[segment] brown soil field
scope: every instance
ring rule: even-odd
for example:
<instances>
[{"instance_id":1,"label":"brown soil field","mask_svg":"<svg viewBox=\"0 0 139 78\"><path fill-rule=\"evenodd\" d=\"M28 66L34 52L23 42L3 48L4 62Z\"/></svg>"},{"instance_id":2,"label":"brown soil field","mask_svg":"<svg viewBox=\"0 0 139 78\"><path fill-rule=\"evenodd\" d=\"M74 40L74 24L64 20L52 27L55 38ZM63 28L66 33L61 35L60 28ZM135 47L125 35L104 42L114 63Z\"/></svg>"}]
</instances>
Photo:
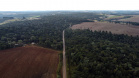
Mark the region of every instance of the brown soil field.
<instances>
[{"instance_id":1,"label":"brown soil field","mask_svg":"<svg viewBox=\"0 0 139 78\"><path fill-rule=\"evenodd\" d=\"M122 34L133 35L134 36L139 35L139 26L127 25L116 24L112 23L102 22L85 22L83 23L74 25L70 28L75 29L89 29L93 31L96 31L94 30L99 31L108 31L109 32L110 31L115 34Z\"/></svg>"},{"instance_id":2,"label":"brown soil field","mask_svg":"<svg viewBox=\"0 0 139 78\"><path fill-rule=\"evenodd\" d=\"M56 72L59 61L58 51L53 50L49 49L36 46L24 46L26 47L11 48L13 49L1 50L0 53L0 78L56 78Z\"/></svg>"},{"instance_id":3,"label":"brown soil field","mask_svg":"<svg viewBox=\"0 0 139 78\"><path fill-rule=\"evenodd\" d=\"M126 21L135 22L139 22L139 15L133 15L133 17L124 19L120 19L119 21Z\"/></svg>"}]
</instances>

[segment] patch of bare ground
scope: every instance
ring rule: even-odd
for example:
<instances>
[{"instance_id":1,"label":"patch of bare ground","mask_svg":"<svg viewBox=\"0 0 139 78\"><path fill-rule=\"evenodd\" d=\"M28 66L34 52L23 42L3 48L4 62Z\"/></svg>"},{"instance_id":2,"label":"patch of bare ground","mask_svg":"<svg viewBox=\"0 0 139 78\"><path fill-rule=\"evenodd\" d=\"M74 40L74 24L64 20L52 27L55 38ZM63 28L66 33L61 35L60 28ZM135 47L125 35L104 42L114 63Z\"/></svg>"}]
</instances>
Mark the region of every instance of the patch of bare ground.
<instances>
[{"instance_id":1,"label":"patch of bare ground","mask_svg":"<svg viewBox=\"0 0 139 78\"><path fill-rule=\"evenodd\" d=\"M99 31L108 31L109 32L110 31L115 34L122 34L133 35L134 36L139 35L139 26L128 25L124 25L112 23L102 22L82 22L84 23L74 25L70 28L75 29L89 29L93 31L96 31L94 30Z\"/></svg>"},{"instance_id":2,"label":"patch of bare ground","mask_svg":"<svg viewBox=\"0 0 139 78\"><path fill-rule=\"evenodd\" d=\"M59 61L58 52L54 50L44 48L36 46L26 46L24 47L13 48L11 49L5 50L1 50L0 53L0 77L3 78L56 78L56 72Z\"/></svg>"},{"instance_id":3,"label":"patch of bare ground","mask_svg":"<svg viewBox=\"0 0 139 78\"><path fill-rule=\"evenodd\" d=\"M124 19L120 19L119 21L126 21L135 22L139 22L139 15L133 15L133 17Z\"/></svg>"}]
</instances>

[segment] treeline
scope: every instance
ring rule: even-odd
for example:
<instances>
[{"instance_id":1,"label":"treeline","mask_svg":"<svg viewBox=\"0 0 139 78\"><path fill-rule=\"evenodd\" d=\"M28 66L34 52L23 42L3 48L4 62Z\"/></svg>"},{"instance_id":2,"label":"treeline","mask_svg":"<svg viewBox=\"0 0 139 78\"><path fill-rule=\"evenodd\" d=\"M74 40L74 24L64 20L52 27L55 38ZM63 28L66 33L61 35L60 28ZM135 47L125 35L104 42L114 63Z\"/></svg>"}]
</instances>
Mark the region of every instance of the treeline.
<instances>
[{"instance_id":1,"label":"treeline","mask_svg":"<svg viewBox=\"0 0 139 78\"><path fill-rule=\"evenodd\" d=\"M91 32L93 31L87 30L71 30L69 29L65 31L66 43L66 53L68 66L69 78L138 78L139 76L139 37L134 37L121 34L123 35L120 35L112 34L111 32L97 31Z\"/></svg>"},{"instance_id":2,"label":"treeline","mask_svg":"<svg viewBox=\"0 0 139 78\"><path fill-rule=\"evenodd\" d=\"M5 25L0 25L0 49L4 49L11 48L19 46L23 46L27 44L34 43L41 46L55 49L60 50L62 50L62 31L67 28L71 25L83 22L90 22L87 19L82 17L83 14L82 13L77 16L73 14L59 14L53 15L41 16L41 18L37 20L30 20L18 21L10 23L4 24ZM96 16L99 18L99 15L94 16L96 15L93 16L97 17Z\"/></svg>"},{"instance_id":3,"label":"treeline","mask_svg":"<svg viewBox=\"0 0 139 78\"><path fill-rule=\"evenodd\" d=\"M134 17L132 16L125 16L121 18L114 18L106 20L107 21L111 23L117 23L121 24L132 25L139 26L139 23L137 22L125 21L119 21L120 19L124 19Z\"/></svg>"},{"instance_id":4,"label":"treeline","mask_svg":"<svg viewBox=\"0 0 139 78\"><path fill-rule=\"evenodd\" d=\"M108 21L108 22L113 23L117 23L121 24L132 25L139 26L139 23L137 22L125 21L110 21L112 20Z\"/></svg>"},{"instance_id":5,"label":"treeline","mask_svg":"<svg viewBox=\"0 0 139 78\"><path fill-rule=\"evenodd\" d=\"M82 12L84 13L80 12L74 12L76 13L67 14L68 16L77 18L81 18L88 19L101 21L103 18L101 18L105 16L100 13L90 12Z\"/></svg>"},{"instance_id":6,"label":"treeline","mask_svg":"<svg viewBox=\"0 0 139 78\"><path fill-rule=\"evenodd\" d=\"M110 18L105 21L115 21L116 20L117 21L121 19L124 19L134 17L132 16L123 16L125 17L115 18ZM122 16L120 15L115 15L118 16ZM106 15L106 17L107 17L107 16Z\"/></svg>"}]
</instances>

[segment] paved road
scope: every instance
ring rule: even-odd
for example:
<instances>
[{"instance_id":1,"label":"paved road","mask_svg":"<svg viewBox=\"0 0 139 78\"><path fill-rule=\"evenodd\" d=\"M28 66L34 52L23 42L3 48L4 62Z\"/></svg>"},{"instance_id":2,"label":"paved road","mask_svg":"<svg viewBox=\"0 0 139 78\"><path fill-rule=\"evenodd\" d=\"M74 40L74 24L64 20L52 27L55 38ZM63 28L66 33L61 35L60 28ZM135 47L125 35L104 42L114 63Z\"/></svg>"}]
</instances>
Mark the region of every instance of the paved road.
<instances>
[{"instance_id":1,"label":"paved road","mask_svg":"<svg viewBox=\"0 0 139 78\"><path fill-rule=\"evenodd\" d=\"M66 62L65 49L65 40L64 35L65 31L63 29L63 78L67 78L66 69Z\"/></svg>"}]
</instances>

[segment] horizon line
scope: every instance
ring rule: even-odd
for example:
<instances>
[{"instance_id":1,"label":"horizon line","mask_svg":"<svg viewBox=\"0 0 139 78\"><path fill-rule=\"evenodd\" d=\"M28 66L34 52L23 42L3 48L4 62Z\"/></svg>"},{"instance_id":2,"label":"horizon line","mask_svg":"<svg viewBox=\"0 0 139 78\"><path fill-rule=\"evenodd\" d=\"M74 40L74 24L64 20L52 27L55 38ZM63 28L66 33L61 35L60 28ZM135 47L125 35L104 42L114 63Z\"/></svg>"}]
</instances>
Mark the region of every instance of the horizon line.
<instances>
[{"instance_id":1,"label":"horizon line","mask_svg":"<svg viewBox=\"0 0 139 78\"><path fill-rule=\"evenodd\" d=\"M13 10L14 12L25 11L139 11L139 10ZM0 11L1 12L12 12L12 10L6 10L8 11L4 10L6 11Z\"/></svg>"}]
</instances>

